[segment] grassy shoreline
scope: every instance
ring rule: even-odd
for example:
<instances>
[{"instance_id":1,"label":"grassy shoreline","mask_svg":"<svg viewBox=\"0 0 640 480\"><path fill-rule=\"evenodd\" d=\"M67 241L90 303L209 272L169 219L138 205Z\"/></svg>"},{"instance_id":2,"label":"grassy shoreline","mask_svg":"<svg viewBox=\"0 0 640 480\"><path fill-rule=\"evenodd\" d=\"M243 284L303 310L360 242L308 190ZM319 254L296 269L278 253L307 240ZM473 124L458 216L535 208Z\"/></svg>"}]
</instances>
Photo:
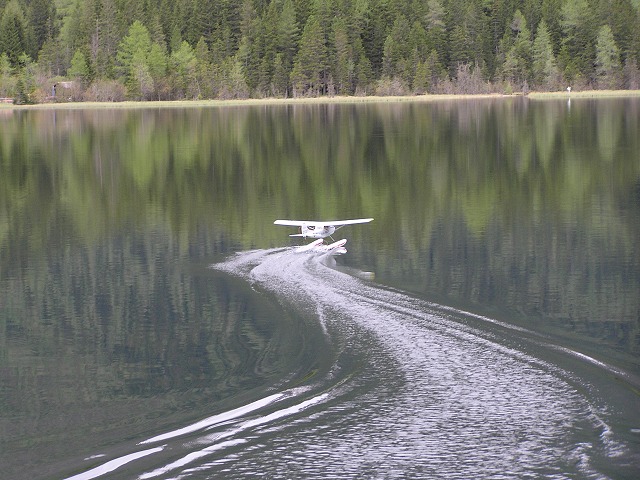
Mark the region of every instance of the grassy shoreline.
<instances>
[{"instance_id":1,"label":"grassy shoreline","mask_svg":"<svg viewBox=\"0 0 640 480\"><path fill-rule=\"evenodd\" d=\"M321 104L344 104L422 102L522 98L521 94L508 95L498 94L428 94L412 96L343 96L287 99L283 98L273 98L233 100L188 100L166 101L135 101L113 102L85 102L51 103L27 105L0 104L0 110L51 109L88 109L153 108L223 107L228 106L306 105ZM523 97L532 100L590 98L640 97L640 90L589 90L587 91L531 92Z\"/></svg>"}]
</instances>

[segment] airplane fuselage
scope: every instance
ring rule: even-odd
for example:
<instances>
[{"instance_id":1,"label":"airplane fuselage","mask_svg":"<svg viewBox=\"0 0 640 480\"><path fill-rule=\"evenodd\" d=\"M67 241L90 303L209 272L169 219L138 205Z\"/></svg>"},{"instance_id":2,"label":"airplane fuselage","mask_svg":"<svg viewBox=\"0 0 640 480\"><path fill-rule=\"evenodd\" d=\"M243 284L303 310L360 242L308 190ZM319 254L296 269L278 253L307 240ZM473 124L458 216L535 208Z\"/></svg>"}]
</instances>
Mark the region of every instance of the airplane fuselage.
<instances>
[{"instance_id":1,"label":"airplane fuselage","mask_svg":"<svg viewBox=\"0 0 640 480\"><path fill-rule=\"evenodd\" d=\"M318 226L312 225L301 225L300 228L300 235L304 237L313 238L325 238L330 236L336 231L336 227L331 225Z\"/></svg>"}]
</instances>

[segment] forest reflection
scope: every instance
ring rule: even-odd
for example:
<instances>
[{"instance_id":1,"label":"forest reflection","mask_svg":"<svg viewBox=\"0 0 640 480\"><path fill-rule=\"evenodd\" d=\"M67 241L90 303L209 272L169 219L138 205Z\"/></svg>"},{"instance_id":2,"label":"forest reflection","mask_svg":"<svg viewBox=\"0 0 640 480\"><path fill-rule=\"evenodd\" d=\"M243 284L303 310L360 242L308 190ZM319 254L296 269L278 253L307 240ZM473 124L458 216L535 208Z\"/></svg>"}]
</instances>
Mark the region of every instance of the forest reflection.
<instances>
[{"instance_id":1,"label":"forest reflection","mask_svg":"<svg viewBox=\"0 0 640 480\"><path fill-rule=\"evenodd\" d=\"M207 271L207 264L230 251L286 245L286 232L271 224L275 218L330 218L375 217L373 224L349 230L350 262L375 271L377 279L447 304L459 305L537 329L543 327L566 338L577 338L602 356L633 368L640 366L640 102L633 100L533 101L501 100L353 105L297 105L257 107L13 111L0 117L0 339L2 407L0 431L11 443L2 445L1 463L17 468L30 459L28 445L44 447L50 456L118 438L124 421L131 437L150 428L159 414L166 419L202 404L247 392L304 366L299 355L309 330L250 293L249 287ZM88 441L85 431L100 433Z\"/></svg>"},{"instance_id":2,"label":"forest reflection","mask_svg":"<svg viewBox=\"0 0 640 480\"><path fill-rule=\"evenodd\" d=\"M143 333L150 309L156 323L191 312L196 287L173 262L196 260L237 249L282 245L285 232L272 226L273 218L346 218L364 215L377 218L367 231L353 229L354 258L371 266L382 281L441 298L553 321L635 356L639 353L640 269L640 103L636 100L529 101L501 100L363 105L295 105L259 107L15 111L0 118L0 277L2 298L11 300L2 313L4 331L74 332L73 348L82 348L86 335L103 344L106 352L140 356L126 346L159 341L151 350L156 357L168 342ZM47 348L50 333L43 334L38 348ZM148 305L132 303L131 299L147 298ZM129 339L118 337L128 330Z\"/></svg>"}]
</instances>

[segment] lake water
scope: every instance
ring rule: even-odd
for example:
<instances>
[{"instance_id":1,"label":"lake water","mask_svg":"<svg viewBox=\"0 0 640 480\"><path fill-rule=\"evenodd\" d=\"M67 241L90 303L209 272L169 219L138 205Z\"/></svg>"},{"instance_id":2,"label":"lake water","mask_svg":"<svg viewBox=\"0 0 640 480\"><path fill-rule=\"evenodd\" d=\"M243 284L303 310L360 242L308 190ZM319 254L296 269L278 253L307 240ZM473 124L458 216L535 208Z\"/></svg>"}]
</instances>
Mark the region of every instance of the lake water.
<instances>
[{"instance_id":1,"label":"lake water","mask_svg":"<svg viewBox=\"0 0 640 480\"><path fill-rule=\"evenodd\" d=\"M516 99L370 104L0 111L0 462L3 478L20 479L316 478L589 478L640 479L640 99L543 101ZM335 219L374 217L372 224L344 227L333 238L347 238L347 254L336 256L296 252L295 228L273 226L274 219Z\"/></svg>"}]
</instances>

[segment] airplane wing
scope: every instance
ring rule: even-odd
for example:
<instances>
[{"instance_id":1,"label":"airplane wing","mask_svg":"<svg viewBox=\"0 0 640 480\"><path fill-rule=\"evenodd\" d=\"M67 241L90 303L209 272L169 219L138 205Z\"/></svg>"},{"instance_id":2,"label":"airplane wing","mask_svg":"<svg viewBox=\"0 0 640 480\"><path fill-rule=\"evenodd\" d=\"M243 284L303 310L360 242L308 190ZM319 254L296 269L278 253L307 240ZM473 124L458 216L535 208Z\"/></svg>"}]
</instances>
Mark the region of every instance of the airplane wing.
<instances>
[{"instance_id":1,"label":"airplane wing","mask_svg":"<svg viewBox=\"0 0 640 480\"><path fill-rule=\"evenodd\" d=\"M277 225L294 226L310 226L310 225L318 227L329 226L341 226L355 224L366 223L371 222L374 218L366 218L364 219L338 220L321 221L303 220L277 220L273 223Z\"/></svg>"},{"instance_id":2,"label":"airplane wing","mask_svg":"<svg viewBox=\"0 0 640 480\"><path fill-rule=\"evenodd\" d=\"M373 218L366 218L362 219L341 220L333 221L329 221L324 224L326 224L334 226L340 226L356 224L367 223L373 221Z\"/></svg>"},{"instance_id":3,"label":"airplane wing","mask_svg":"<svg viewBox=\"0 0 640 480\"><path fill-rule=\"evenodd\" d=\"M277 225L294 226L300 226L318 223L316 222L305 221L289 220L277 220L273 223Z\"/></svg>"}]
</instances>

